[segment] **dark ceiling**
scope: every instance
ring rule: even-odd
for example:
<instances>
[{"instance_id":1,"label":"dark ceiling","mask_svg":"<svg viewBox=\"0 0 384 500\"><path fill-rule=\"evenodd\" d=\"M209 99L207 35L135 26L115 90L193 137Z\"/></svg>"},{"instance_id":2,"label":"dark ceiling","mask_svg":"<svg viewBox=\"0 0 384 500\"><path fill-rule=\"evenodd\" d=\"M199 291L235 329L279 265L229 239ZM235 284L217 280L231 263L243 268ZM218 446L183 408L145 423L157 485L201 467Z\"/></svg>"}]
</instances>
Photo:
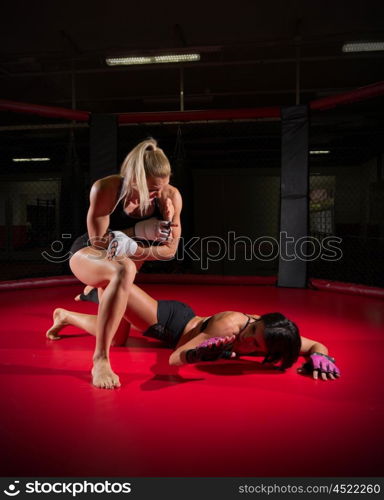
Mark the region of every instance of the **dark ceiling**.
<instances>
[{"instance_id":1,"label":"dark ceiling","mask_svg":"<svg viewBox=\"0 0 384 500\"><path fill-rule=\"evenodd\" d=\"M160 65L112 68L105 65L105 56L143 53L167 49L198 48L202 55L201 62L185 64L183 69L185 109L236 108L295 103L297 85L300 90L300 101L304 103L312 99L344 91L384 80L384 52L349 55L341 53L342 42L354 40L384 40L384 0L316 0L240 0L228 3L215 1L175 2L138 2L115 0L108 2L81 0L76 1L15 0L3 6L0 35L0 98L31 103L69 107L96 112L114 112L180 110L180 65ZM3 126L10 120L10 113L1 113ZM297 78L298 59L300 74Z\"/></svg>"},{"instance_id":2,"label":"dark ceiling","mask_svg":"<svg viewBox=\"0 0 384 500\"><path fill-rule=\"evenodd\" d=\"M184 110L201 109L245 108L303 103L384 80L384 52L345 54L340 50L344 42L358 40L384 40L384 0L268 0L241 0L229 3L197 0L193 3L164 1L154 2L67 0L14 0L2 8L0 36L0 99L83 110L95 113L109 113L180 110L180 86L184 83ZM0 111L0 163L2 175L24 172L60 170L67 164L74 142L82 165L86 168L89 162L89 128L83 123L73 124L64 120ZM280 123L189 124L182 127L183 146L191 165L208 168L228 166L277 166L280 161ZM333 150L327 158L310 158L313 165L361 164L381 155L384 142L384 96L334 110L311 115L310 147ZM201 62L183 65L159 65L112 68L106 65L105 58L110 56L152 54L158 51L195 50L201 52ZM150 135L156 137L171 157L177 148L179 130L176 125L159 126L151 125L119 127L119 162L135 143ZM13 164L14 156L48 156L53 160L48 164Z\"/></svg>"}]
</instances>

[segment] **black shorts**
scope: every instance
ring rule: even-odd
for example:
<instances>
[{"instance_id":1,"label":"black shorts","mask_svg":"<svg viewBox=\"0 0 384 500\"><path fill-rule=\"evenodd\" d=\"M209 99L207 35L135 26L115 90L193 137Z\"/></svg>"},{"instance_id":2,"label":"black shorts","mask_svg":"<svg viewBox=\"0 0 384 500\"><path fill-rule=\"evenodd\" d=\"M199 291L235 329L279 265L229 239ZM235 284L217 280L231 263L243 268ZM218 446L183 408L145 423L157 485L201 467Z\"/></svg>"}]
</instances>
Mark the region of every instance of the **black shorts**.
<instances>
[{"instance_id":1,"label":"black shorts","mask_svg":"<svg viewBox=\"0 0 384 500\"><path fill-rule=\"evenodd\" d=\"M173 300L158 300L158 310L157 315L158 323L147 329L143 334L145 336L152 337L165 342L169 346L174 348L177 344L187 323L196 315L190 306L181 302Z\"/></svg>"},{"instance_id":2,"label":"black shorts","mask_svg":"<svg viewBox=\"0 0 384 500\"><path fill-rule=\"evenodd\" d=\"M84 234L76 238L74 242L72 244L70 250L71 256L72 256L78 251L83 248L87 247L88 245L89 238L88 233L84 233Z\"/></svg>"}]
</instances>

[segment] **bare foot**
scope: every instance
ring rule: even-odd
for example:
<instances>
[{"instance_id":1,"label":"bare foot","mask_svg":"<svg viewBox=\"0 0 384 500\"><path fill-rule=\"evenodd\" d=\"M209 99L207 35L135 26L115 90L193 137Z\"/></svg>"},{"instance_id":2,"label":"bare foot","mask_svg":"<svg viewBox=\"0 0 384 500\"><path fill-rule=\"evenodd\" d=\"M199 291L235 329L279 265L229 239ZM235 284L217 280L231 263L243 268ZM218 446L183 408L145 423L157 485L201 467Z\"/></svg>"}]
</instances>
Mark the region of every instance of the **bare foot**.
<instances>
[{"instance_id":1,"label":"bare foot","mask_svg":"<svg viewBox=\"0 0 384 500\"><path fill-rule=\"evenodd\" d=\"M83 291L82 293L85 295L86 295L94 288L91 286L86 286ZM80 295L81 294L77 295L74 299L76 301L81 301Z\"/></svg>"},{"instance_id":2,"label":"bare foot","mask_svg":"<svg viewBox=\"0 0 384 500\"><path fill-rule=\"evenodd\" d=\"M66 309L56 308L53 313L53 325L48 329L46 333L46 337L51 340L58 340L62 338L59 333L64 327L68 325L66 321Z\"/></svg>"},{"instance_id":3,"label":"bare foot","mask_svg":"<svg viewBox=\"0 0 384 500\"><path fill-rule=\"evenodd\" d=\"M93 385L99 388L112 389L120 387L120 383L119 378L112 370L109 360L104 358L102 359L94 360L94 364L92 370Z\"/></svg>"}]
</instances>

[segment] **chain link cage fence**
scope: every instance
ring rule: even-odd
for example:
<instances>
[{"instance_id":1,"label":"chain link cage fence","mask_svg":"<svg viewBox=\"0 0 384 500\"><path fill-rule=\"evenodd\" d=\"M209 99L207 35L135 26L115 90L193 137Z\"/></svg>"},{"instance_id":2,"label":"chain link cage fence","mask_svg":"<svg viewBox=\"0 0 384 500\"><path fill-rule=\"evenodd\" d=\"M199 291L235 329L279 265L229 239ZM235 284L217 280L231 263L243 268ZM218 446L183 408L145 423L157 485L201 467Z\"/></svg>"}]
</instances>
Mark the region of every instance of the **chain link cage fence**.
<instances>
[{"instance_id":1,"label":"chain link cage fence","mask_svg":"<svg viewBox=\"0 0 384 500\"><path fill-rule=\"evenodd\" d=\"M333 246L333 251L328 253L328 257L320 256L309 262L309 277L318 278L384 287L384 190L383 167L384 145L384 97L377 97L369 101L351 104L330 110L313 112L311 117L310 138L310 234L323 246Z\"/></svg>"},{"instance_id":2,"label":"chain link cage fence","mask_svg":"<svg viewBox=\"0 0 384 500\"><path fill-rule=\"evenodd\" d=\"M121 161L130 149L145 137L155 137L170 159L173 172L171 183L179 189L183 197L182 225L182 239L175 260L167 262L146 262L142 269L145 272L161 272L236 275L273 275L277 274L278 258L277 242L279 229L279 214L281 127L279 120L230 121L174 124L157 124L134 126L121 126L119 132L119 156Z\"/></svg>"},{"instance_id":3,"label":"chain link cage fence","mask_svg":"<svg viewBox=\"0 0 384 500\"><path fill-rule=\"evenodd\" d=\"M139 142L153 136L170 159L173 172L171 183L179 189L183 197L182 238L176 258L166 262L147 262L142 270L149 273L189 273L233 275L276 275L278 267L281 143L281 122L275 119L243 120L120 125L118 133L118 164L122 162L129 151ZM30 116L26 116L24 126L14 123L12 113L2 112L0 132L1 145L0 280L69 274L68 251L73 238L86 231L86 216L90 186L89 163L89 128L87 124ZM384 101L381 97L327 111L312 112L310 131L310 235L321 245L333 245L335 258L326 260L320 254L309 262L308 277L358 283L384 287L384 192L383 165L384 129L382 115ZM111 174L116 172L118 167L112 164Z\"/></svg>"},{"instance_id":4,"label":"chain link cage fence","mask_svg":"<svg viewBox=\"0 0 384 500\"><path fill-rule=\"evenodd\" d=\"M119 126L118 157L119 165L136 144L148 137L154 137L170 159L173 171L171 183L180 189L183 199L182 225L183 235L176 258L165 262L146 262L142 272L170 273L199 273L261 275L276 274L278 259L277 240L279 216L280 160L280 121L258 121L254 120L193 123L165 123ZM28 125L4 126L0 129L2 149L1 194L2 213L0 249L1 280L69 274L68 257L70 244L76 236L86 231L86 215L90 185L89 177L89 129L87 125L70 123L27 116ZM113 164L111 174L118 169Z\"/></svg>"},{"instance_id":5,"label":"chain link cage fence","mask_svg":"<svg viewBox=\"0 0 384 500\"><path fill-rule=\"evenodd\" d=\"M0 197L1 208L0 213L0 280L69 274L68 261L68 252L73 236L85 230L85 221L89 187L88 178L89 160L89 132L88 127L53 120L27 116L25 120L29 125L12 125L12 119L7 113L1 113L0 121L11 124L0 127L1 152Z\"/></svg>"}]
</instances>

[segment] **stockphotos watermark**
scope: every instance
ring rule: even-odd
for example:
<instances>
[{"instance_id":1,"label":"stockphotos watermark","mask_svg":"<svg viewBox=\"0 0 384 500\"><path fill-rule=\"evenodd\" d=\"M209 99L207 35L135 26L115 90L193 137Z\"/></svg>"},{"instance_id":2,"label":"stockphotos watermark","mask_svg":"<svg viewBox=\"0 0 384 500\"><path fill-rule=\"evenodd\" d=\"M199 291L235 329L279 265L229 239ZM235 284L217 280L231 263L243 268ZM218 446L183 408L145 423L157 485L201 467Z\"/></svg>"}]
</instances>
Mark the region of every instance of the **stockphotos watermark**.
<instances>
[{"instance_id":1,"label":"stockphotos watermark","mask_svg":"<svg viewBox=\"0 0 384 500\"><path fill-rule=\"evenodd\" d=\"M61 495L63 494L70 495L74 498L83 494L94 494L98 495L113 494L128 494L132 492L132 488L131 483L127 482L111 481L106 480L97 482L85 481L55 481L53 482L34 480L21 485L19 480L15 480L6 487L2 492L9 497L17 497L20 493L29 494L39 494L46 495L57 494Z\"/></svg>"},{"instance_id":2,"label":"stockphotos watermark","mask_svg":"<svg viewBox=\"0 0 384 500\"><path fill-rule=\"evenodd\" d=\"M236 235L235 231L228 231L226 239L215 235L200 237L193 237L187 240L181 237L175 257L176 261L183 261L187 258L191 261L200 263L201 270L208 270L210 262L217 262L225 260L232 261L242 261L249 262L253 261L270 262L278 258L287 261L299 260L309 262L320 260L331 262L339 261L344 256L341 248L342 238L334 236L326 236L319 238L312 236L307 236L296 239L285 232L281 232L278 238L267 236L261 236L253 240L248 236ZM64 246L62 240L55 240L51 245L50 251L42 251L43 258L52 263L63 263L69 260L73 255L70 251L64 252ZM93 247L91 238L86 245L92 247L92 252L89 257L96 260L105 258L105 249ZM149 248L145 246L139 246L134 256L129 257L134 260L143 260ZM162 255L161 245L151 247L152 256L158 260L171 260ZM71 239L71 235L65 234L61 239ZM115 259L125 258L121 256Z\"/></svg>"}]
</instances>

